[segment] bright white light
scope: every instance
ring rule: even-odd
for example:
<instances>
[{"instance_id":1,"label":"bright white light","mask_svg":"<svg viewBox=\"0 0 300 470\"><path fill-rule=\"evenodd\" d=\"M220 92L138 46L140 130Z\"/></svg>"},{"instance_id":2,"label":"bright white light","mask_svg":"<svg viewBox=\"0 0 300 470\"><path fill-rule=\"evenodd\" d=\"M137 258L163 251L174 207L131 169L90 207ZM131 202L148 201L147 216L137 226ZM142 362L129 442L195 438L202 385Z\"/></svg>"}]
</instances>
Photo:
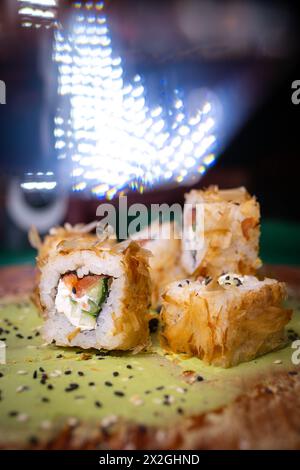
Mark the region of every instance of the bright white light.
<instances>
[{"instance_id":1,"label":"bright white light","mask_svg":"<svg viewBox=\"0 0 300 470\"><path fill-rule=\"evenodd\" d=\"M170 180L179 182L211 164L212 146L216 140L213 131L215 123L211 115L212 105L208 102L192 116L188 115L184 102L177 90L174 91L174 102L171 109L164 109L160 106L152 106L146 101L144 85L140 76L136 74L131 83L123 83L124 73L121 58L113 55L110 34L106 18L102 11L103 4L96 5L91 2L76 2L76 12L70 30L57 29L54 50L54 59L58 63L59 71L58 91L61 97L61 105L57 112L54 135L59 158L69 158L74 191L89 190L97 196L111 198L119 191L127 187L143 190L145 186L163 183Z\"/></svg>"},{"instance_id":2,"label":"bright white light","mask_svg":"<svg viewBox=\"0 0 300 470\"><path fill-rule=\"evenodd\" d=\"M31 4L44 6L53 7L57 6L57 1L55 0L18 0L21 1L23 3L31 3Z\"/></svg>"},{"instance_id":3,"label":"bright white light","mask_svg":"<svg viewBox=\"0 0 300 470\"><path fill-rule=\"evenodd\" d=\"M48 182L39 181L35 182L27 182L21 183L21 187L24 189L29 190L50 190L54 189L57 185L57 183L55 182Z\"/></svg>"},{"instance_id":4,"label":"bright white light","mask_svg":"<svg viewBox=\"0 0 300 470\"><path fill-rule=\"evenodd\" d=\"M44 26L47 28L51 27L55 22L58 3L57 0L18 0L18 4L20 5L18 12L21 17L21 23L23 27L28 28L32 27L37 28Z\"/></svg>"}]
</instances>

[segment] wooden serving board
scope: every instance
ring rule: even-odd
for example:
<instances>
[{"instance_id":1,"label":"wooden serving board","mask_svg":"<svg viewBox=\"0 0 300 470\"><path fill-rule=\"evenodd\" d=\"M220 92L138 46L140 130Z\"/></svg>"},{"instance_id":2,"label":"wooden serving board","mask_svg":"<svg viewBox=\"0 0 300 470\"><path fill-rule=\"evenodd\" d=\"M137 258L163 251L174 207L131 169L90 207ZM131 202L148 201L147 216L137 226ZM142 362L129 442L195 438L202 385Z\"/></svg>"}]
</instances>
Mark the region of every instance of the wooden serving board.
<instances>
[{"instance_id":1,"label":"wooden serving board","mask_svg":"<svg viewBox=\"0 0 300 470\"><path fill-rule=\"evenodd\" d=\"M136 355L87 351L44 344L38 331L42 322L29 297L34 284L34 269L29 266L4 268L0 270L0 337L6 344L6 364L0 365L0 448L127 449L207 449L300 448L300 367L291 362L293 351L291 344L300 336L300 270L283 267L271 267L266 274L288 281L291 291L289 303L295 310L294 317L288 328L290 343L283 349L227 370L204 365L199 359L167 354L161 349L154 332L152 350Z\"/></svg>"}]
</instances>

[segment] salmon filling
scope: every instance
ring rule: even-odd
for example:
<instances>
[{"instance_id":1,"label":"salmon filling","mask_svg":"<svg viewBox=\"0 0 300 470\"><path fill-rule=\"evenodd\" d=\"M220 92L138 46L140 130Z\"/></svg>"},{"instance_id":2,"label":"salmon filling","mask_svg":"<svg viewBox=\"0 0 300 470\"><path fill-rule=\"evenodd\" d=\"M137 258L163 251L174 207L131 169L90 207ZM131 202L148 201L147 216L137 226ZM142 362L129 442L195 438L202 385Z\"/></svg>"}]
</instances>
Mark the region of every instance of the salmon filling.
<instances>
[{"instance_id":1,"label":"salmon filling","mask_svg":"<svg viewBox=\"0 0 300 470\"><path fill-rule=\"evenodd\" d=\"M111 278L103 275L87 275L80 279L75 273L66 273L60 280L57 289L57 293L55 301L55 305L58 313L64 314L73 325L83 330L90 330L96 328L97 319L109 294L109 290L111 283Z\"/></svg>"}]
</instances>

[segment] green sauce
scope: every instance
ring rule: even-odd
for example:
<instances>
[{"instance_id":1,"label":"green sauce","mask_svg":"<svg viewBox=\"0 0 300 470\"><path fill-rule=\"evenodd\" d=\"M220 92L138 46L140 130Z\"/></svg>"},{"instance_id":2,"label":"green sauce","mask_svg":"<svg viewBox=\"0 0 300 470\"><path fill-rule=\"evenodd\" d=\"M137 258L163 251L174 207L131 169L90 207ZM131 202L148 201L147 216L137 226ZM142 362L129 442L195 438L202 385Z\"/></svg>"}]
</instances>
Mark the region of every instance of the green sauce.
<instances>
[{"instance_id":1,"label":"green sauce","mask_svg":"<svg viewBox=\"0 0 300 470\"><path fill-rule=\"evenodd\" d=\"M161 426L175 422L183 415L197 414L215 409L230 402L247 389L247 384L264 377L266 372L295 368L291 361L293 350L290 344L283 349L230 369L222 369L205 365L198 359L175 355L168 355L159 347L155 338L150 352L134 355L123 353L104 353L44 345L38 329L42 322L38 316L35 308L30 302L15 303L0 306L0 339L5 339L7 364L0 366L0 443L28 443L32 436L37 436L40 442L49 438L71 418L92 423L97 423L107 416L119 416L138 423ZM292 306L295 310L294 317L288 327L293 338L300 334L300 313L299 304L294 301ZM196 381L188 384L182 372L187 370L195 371ZM273 363L280 360L280 364Z\"/></svg>"}]
</instances>

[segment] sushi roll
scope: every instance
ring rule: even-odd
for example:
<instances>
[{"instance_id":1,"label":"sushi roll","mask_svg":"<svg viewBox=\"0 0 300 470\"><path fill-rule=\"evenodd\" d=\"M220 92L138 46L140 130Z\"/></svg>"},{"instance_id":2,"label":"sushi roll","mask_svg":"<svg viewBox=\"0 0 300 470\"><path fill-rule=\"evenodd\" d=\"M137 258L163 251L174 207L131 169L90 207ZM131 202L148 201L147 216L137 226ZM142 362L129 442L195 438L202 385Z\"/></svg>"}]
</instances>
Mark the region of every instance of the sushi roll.
<instances>
[{"instance_id":1,"label":"sushi roll","mask_svg":"<svg viewBox=\"0 0 300 470\"><path fill-rule=\"evenodd\" d=\"M77 346L85 349L90 348L113 350L138 350L147 346L149 339L147 312L150 301L150 280L148 266L148 252L132 241L113 245L109 240L100 240L96 235L68 227L70 229L57 228L46 237L44 243L38 242L36 235L32 237L38 247L37 267L39 272L38 285L35 296L36 303L40 308L45 321L41 334L47 342L54 342L60 346Z\"/></svg>"},{"instance_id":2,"label":"sushi roll","mask_svg":"<svg viewBox=\"0 0 300 470\"><path fill-rule=\"evenodd\" d=\"M242 276L235 274L225 274L217 278L207 278L202 281L192 281L186 280L169 284L163 296L163 305L161 313L162 333L162 343L165 348L177 353L185 353L199 357L206 363L224 367L234 366L241 362L247 361L285 345L285 335L284 328L290 319L293 312L281 306L286 294L285 285L273 279L266 279L260 282L255 276Z\"/></svg>"},{"instance_id":3,"label":"sushi roll","mask_svg":"<svg viewBox=\"0 0 300 470\"><path fill-rule=\"evenodd\" d=\"M195 244L191 250L184 236L182 247L182 264L189 276L213 276L220 275L224 272L236 272L242 274L255 274L261 263L258 255L260 230L260 210L259 205L255 198L250 196L244 187L227 190L219 190L217 186L213 186L205 190L193 190L185 196L184 221L201 241L201 245ZM201 207L203 216L200 224L195 222L196 208L197 204Z\"/></svg>"},{"instance_id":4,"label":"sushi roll","mask_svg":"<svg viewBox=\"0 0 300 470\"><path fill-rule=\"evenodd\" d=\"M150 274L152 287L151 304L154 309L158 308L161 304L161 294L168 283L181 278L186 275L181 265L180 259L181 247L181 242L176 225L175 223L165 222L161 223L157 222L153 222L150 226L132 235L131 238L139 243L139 245L148 250L151 254L149 261Z\"/></svg>"}]
</instances>

